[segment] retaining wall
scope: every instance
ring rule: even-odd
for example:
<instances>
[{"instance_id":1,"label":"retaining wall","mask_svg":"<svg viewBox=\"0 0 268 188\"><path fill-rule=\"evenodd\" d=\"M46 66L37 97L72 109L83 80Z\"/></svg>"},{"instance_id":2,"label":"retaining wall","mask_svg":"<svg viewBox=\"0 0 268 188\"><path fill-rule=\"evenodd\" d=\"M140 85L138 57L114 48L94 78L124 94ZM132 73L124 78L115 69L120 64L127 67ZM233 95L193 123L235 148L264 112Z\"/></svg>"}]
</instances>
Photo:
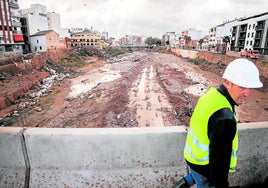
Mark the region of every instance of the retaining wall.
<instances>
[{"instance_id":1,"label":"retaining wall","mask_svg":"<svg viewBox=\"0 0 268 188\"><path fill-rule=\"evenodd\" d=\"M222 62L226 64L227 65L233 60L241 56L237 54L240 54L237 52L228 51L226 55L218 54L213 53L208 51L202 51L186 50L178 48L171 48L171 51L178 56L180 56L184 58L188 58L193 59L198 58L196 57L202 58L211 63L215 63ZM257 66L260 73L260 76L267 77L268 77L268 55L262 55L262 58L256 59L250 59L250 61L254 62L256 66Z\"/></svg>"},{"instance_id":2,"label":"retaining wall","mask_svg":"<svg viewBox=\"0 0 268 188\"><path fill-rule=\"evenodd\" d=\"M124 128L81 128L81 129L69 128L64 129L58 128L26 128L0 127L0 188L11 187L57 187L61 188L80 187L161 187L170 187L181 177L187 173L187 167L182 156L186 135L186 131L183 126L176 126L172 127ZM252 181L262 180L268 176L268 122L239 124L240 138L239 136L238 169L235 174L230 175L230 181L232 185L242 185Z\"/></svg>"}]
</instances>

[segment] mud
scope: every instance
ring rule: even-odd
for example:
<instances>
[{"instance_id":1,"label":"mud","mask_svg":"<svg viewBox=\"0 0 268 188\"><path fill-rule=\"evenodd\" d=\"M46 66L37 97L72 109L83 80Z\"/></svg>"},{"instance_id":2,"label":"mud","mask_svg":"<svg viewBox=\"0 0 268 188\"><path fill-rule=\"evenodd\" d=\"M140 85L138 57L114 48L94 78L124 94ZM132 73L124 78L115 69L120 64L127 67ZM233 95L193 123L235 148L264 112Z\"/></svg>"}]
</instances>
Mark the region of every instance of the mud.
<instances>
[{"instance_id":1,"label":"mud","mask_svg":"<svg viewBox=\"0 0 268 188\"><path fill-rule=\"evenodd\" d=\"M168 126L182 125L188 126L190 117L197 100L210 86L216 87L222 82L221 75L225 67L223 64L208 64L196 65L188 60L176 56L172 54L145 51L124 54L112 59L102 61L97 59L82 68L74 70L80 73L73 77L69 77L55 83L48 94L38 99L38 102L20 111L16 107L19 105L13 105L13 107L0 111L0 115L2 122L2 126L49 127L57 128L72 127L76 128L87 127L125 127ZM253 89L247 103L242 105L237 108L237 115L240 122L268 121L268 104L267 81L263 77L264 88L258 90Z\"/></svg>"}]
</instances>

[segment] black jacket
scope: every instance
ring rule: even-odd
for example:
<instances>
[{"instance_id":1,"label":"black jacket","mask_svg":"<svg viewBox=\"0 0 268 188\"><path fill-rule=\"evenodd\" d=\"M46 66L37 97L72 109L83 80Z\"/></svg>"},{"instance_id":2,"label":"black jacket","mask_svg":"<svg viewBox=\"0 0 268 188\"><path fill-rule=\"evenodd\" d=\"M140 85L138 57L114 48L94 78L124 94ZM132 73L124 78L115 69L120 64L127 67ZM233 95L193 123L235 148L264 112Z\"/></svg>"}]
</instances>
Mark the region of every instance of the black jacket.
<instances>
[{"instance_id":1,"label":"black jacket","mask_svg":"<svg viewBox=\"0 0 268 188\"><path fill-rule=\"evenodd\" d=\"M217 89L220 93L226 97L230 103L233 109L233 112L228 108L221 109L217 111L209 118L208 127L208 137L210 141L209 148L209 165L196 165L186 161L191 168L202 175L207 177L211 185L217 188L229 188L228 177L232 148L232 142L235 136L236 132L236 120L234 116L235 111L234 106L237 105L232 99L224 85L220 85Z\"/></svg>"}]
</instances>

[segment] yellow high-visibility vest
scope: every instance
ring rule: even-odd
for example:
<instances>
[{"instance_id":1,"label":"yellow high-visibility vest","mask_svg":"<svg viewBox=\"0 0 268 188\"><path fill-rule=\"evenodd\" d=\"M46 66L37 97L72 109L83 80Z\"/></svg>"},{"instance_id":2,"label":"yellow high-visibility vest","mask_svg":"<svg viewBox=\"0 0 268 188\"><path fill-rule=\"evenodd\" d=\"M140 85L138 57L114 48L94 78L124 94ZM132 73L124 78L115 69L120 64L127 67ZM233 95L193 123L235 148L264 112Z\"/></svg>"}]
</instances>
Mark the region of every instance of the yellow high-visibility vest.
<instances>
[{"instance_id":1,"label":"yellow high-visibility vest","mask_svg":"<svg viewBox=\"0 0 268 188\"><path fill-rule=\"evenodd\" d=\"M232 107L226 98L218 91L214 88L210 88L204 95L200 97L197 103L191 118L190 123L190 127L188 131L184 151L184 156L187 161L193 164L200 165L205 165L209 163L209 146L208 129L208 122L211 115L215 112L223 108L229 108L232 112ZM237 163L238 137L238 130L237 130L234 138L232 144L232 152L229 172L235 172L235 168Z\"/></svg>"}]
</instances>

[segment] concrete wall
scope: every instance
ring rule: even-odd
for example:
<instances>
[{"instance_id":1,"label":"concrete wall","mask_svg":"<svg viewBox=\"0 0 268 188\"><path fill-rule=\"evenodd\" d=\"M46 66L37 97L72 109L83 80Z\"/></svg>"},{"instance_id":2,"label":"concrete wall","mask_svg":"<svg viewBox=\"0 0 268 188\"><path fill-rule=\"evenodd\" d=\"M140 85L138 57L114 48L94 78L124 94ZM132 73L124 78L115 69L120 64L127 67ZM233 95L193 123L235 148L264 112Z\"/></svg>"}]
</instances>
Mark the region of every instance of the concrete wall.
<instances>
[{"instance_id":1,"label":"concrete wall","mask_svg":"<svg viewBox=\"0 0 268 188\"><path fill-rule=\"evenodd\" d=\"M187 167L182 156L186 135L186 130L181 126L173 126L175 127L121 128L103 128L98 129L92 128L71 129L49 128L24 128L0 127L0 187L63 187L61 188L71 187L170 187L181 177L187 173ZM261 180L268 176L268 149L267 145L268 141L268 122L261 122L257 123L239 124L240 134L240 149L238 153L239 160L237 173L230 175L230 181L233 185L244 184L253 180Z\"/></svg>"},{"instance_id":2,"label":"concrete wall","mask_svg":"<svg viewBox=\"0 0 268 188\"><path fill-rule=\"evenodd\" d=\"M24 158L25 147L22 145L24 141L22 136L23 128L4 128L0 127L0 187L4 187L2 188L9 187L22 187L25 185L26 173L27 168L26 167L25 156Z\"/></svg>"},{"instance_id":3,"label":"concrete wall","mask_svg":"<svg viewBox=\"0 0 268 188\"><path fill-rule=\"evenodd\" d=\"M177 55L182 57L185 58L195 59L196 57L200 57L205 59L212 63L214 62L210 60L213 60L217 62L222 61L226 61L227 59L229 63L231 59L232 60L240 57L240 52L228 51L227 51L226 55L219 54L213 53L209 51L202 51L186 50L178 48L171 48L171 51ZM250 59L250 60L255 62L258 64L257 62L266 63L267 65L268 59L268 55L266 55L260 54L260 58L259 56L258 60L254 59ZM265 67L266 69L266 66Z\"/></svg>"},{"instance_id":4,"label":"concrete wall","mask_svg":"<svg viewBox=\"0 0 268 188\"><path fill-rule=\"evenodd\" d=\"M186 50L178 48L171 48L171 51L177 55L182 57L185 58L195 59L197 56L198 51L188 50Z\"/></svg>"},{"instance_id":5,"label":"concrete wall","mask_svg":"<svg viewBox=\"0 0 268 188\"><path fill-rule=\"evenodd\" d=\"M180 57L194 59L198 57L204 59L209 62L211 63L215 63L215 64L219 62L225 63L226 65L233 60L239 57L238 52L233 52L229 51L228 50L227 55L217 54L207 51L199 51L185 50L177 48L171 48L171 51L178 56L182 56ZM260 57L258 60L254 59L250 59L251 61L255 63L255 64L258 68L260 73L260 76L267 77L268 77L268 55L265 57L263 54L261 59Z\"/></svg>"}]
</instances>

